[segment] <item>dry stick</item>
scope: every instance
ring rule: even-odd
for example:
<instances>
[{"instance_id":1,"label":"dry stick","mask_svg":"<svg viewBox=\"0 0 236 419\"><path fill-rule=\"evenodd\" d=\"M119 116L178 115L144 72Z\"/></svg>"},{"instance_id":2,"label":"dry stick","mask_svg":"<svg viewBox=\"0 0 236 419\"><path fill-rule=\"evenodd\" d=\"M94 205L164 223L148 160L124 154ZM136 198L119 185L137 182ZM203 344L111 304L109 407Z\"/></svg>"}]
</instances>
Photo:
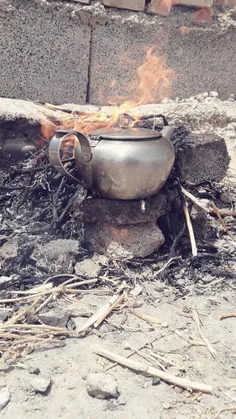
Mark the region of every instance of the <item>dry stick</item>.
<instances>
[{"instance_id":1,"label":"dry stick","mask_svg":"<svg viewBox=\"0 0 236 419\"><path fill-rule=\"evenodd\" d=\"M146 365L142 363L131 360L119 355L113 353L100 347L94 346L94 352L99 355L135 371L145 373L150 376L158 377L165 382L174 385L184 388L188 390L192 390L199 391L203 393L213 393L211 386L199 383L186 380L175 376L166 372L157 369L151 366Z\"/></svg>"},{"instance_id":2,"label":"dry stick","mask_svg":"<svg viewBox=\"0 0 236 419\"><path fill-rule=\"evenodd\" d=\"M16 315L11 318L6 322L5 321L5 325L14 325L19 319L23 317L31 311L38 303L41 299L41 296L35 299L35 300L31 306L25 309Z\"/></svg>"},{"instance_id":3,"label":"dry stick","mask_svg":"<svg viewBox=\"0 0 236 419\"><path fill-rule=\"evenodd\" d=\"M224 314L220 316L220 320L222 320L230 318L236 317L236 312L234 313L232 313Z\"/></svg>"},{"instance_id":4,"label":"dry stick","mask_svg":"<svg viewBox=\"0 0 236 419\"><path fill-rule=\"evenodd\" d=\"M94 324L94 327L97 328L111 312L122 302L126 299L126 295L127 294L123 293L122 294L118 296L119 297L115 299L114 303L110 305L107 309L101 316Z\"/></svg>"},{"instance_id":5,"label":"dry stick","mask_svg":"<svg viewBox=\"0 0 236 419\"><path fill-rule=\"evenodd\" d=\"M236 404L235 406L226 408L224 408L219 411L218 412L215 416L214 419L218 419L221 414L225 412L234 411L232 412L236 411Z\"/></svg>"},{"instance_id":6,"label":"dry stick","mask_svg":"<svg viewBox=\"0 0 236 419\"><path fill-rule=\"evenodd\" d=\"M124 300L125 296L126 295L123 294L119 295L115 295L103 306L98 309L77 331L78 333L82 333L87 331L91 326L98 327L98 326L110 313L118 304Z\"/></svg>"},{"instance_id":7,"label":"dry stick","mask_svg":"<svg viewBox=\"0 0 236 419\"><path fill-rule=\"evenodd\" d=\"M197 256L198 253L196 243L195 237L193 229L192 224L187 206L186 201L183 197L183 210L185 217L188 230L189 234L192 251L192 254L194 257Z\"/></svg>"},{"instance_id":8,"label":"dry stick","mask_svg":"<svg viewBox=\"0 0 236 419\"><path fill-rule=\"evenodd\" d=\"M215 213L217 217L225 232L234 240L234 239L233 235L229 232L225 223L222 217L222 215L231 215L235 216L236 212L234 211L226 210L222 210L218 209L216 205L208 200L207 201L209 208L191 193L181 186L181 190L183 194L187 197L196 205L207 213L210 214Z\"/></svg>"},{"instance_id":9,"label":"dry stick","mask_svg":"<svg viewBox=\"0 0 236 419\"><path fill-rule=\"evenodd\" d=\"M196 324L200 335L203 341L214 359L215 357L216 359L217 353L215 350L204 335L203 334L201 330L200 321L198 313L196 309L194 309L192 310L192 314L193 320L194 320Z\"/></svg>"},{"instance_id":10,"label":"dry stick","mask_svg":"<svg viewBox=\"0 0 236 419\"><path fill-rule=\"evenodd\" d=\"M38 296L40 297L41 296L50 294L60 292L67 290L69 292L75 293L78 292L82 292L86 290L74 290L69 289L79 285L87 285L96 283L100 279L89 279L91 280L86 280L65 286L65 288L62 283L60 286L52 288L52 289L31 295L28 296L15 298L9 299L0 300L0 304L2 304L29 300L33 299ZM9 293L14 294L20 294L24 291L12 291ZM27 291L23 293L27 293Z\"/></svg>"},{"instance_id":11,"label":"dry stick","mask_svg":"<svg viewBox=\"0 0 236 419\"><path fill-rule=\"evenodd\" d=\"M141 357L146 360L153 365L154 363L158 365L164 371L166 371L166 369L163 364L162 364L151 355L151 356L144 354L138 349L133 347L129 344L128 343L127 349L129 349L135 352L135 354L139 355Z\"/></svg>"},{"instance_id":12,"label":"dry stick","mask_svg":"<svg viewBox=\"0 0 236 419\"><path fill-rule=\"evenodd\" d=\"M55 327L47 325L43 325L27 324L18 324L8 325L4 324L0 326L0 330L5 329L13 328L14 329L45 329L51 331L60 332L63 334L71 334L71 332L66 329L58 327Z\"/></svg>"},{"instance_id":13,"label":"dry stick","mask_svg":"<svg viewBox=\"0 0 236 419\"><path fill-rule=\"evenodd\" d=\"M194 341L190 339L189 339L184 336L177 330L175 330L174 333L182 339L188 343L192 346L205 346L207 345L203 342L198 341Z\"/></svg>"},{"instance_id":14,"label":"dry stick","mask_svg":"<svg viewBox=\"0 0 236 419\"><path fill-rule=\"evenodd\" d=\"M151 355L158 360L165 362L166 364L174 366L180 369L180 370L184 370L182 369L184 368L174 362L165 357L163 357L159 355L154 352L151 352Z\"/></svg>"},{"instance_id":15,"label":"dry stick","mask_svg":"<svg viewBox=\"0 0 236 419\"><path fill-rule=\"evenodd\" d=\"M203 204L202 201L194 196L194 195L181 186L182 187L180 187L183 194L193 202L193 203L206 212L209 213L209 209L204 202ZM208 204L210 204L210 201L208 201Z\"/></svg>"},{"instance_id":16,"label":"dry stick","mask_svg":"<svg viewBox=\"0 0 236 419\"><path fill-rule=\"evenodd\" d=\"M147 321L145 322L159 324L162 322L160 320L154 317L143 313L139 313L136 311L131 309L130 311L129 309L129 312L142 320Z\"/></svg>"},{"instance_id":17,"label":"dry stick","mask_svg":"<svg viewBox=\"0 0 236 419\"><path fill-rule=\"evenodd\" d=\"M140 351L146 347L148 348L148 346L152 344L158 339L163 337L167 335L166 333L161 333L163 334L158 335L153 338L150 339L141 346L138 350ZM106 368L105 371L107 371L118 365L116 361L114 364ZM133 350L127 357L127 359L131 357L136 354L136 350Z\"/></svg>"},{"instance_id":18,"label":"dry stick","mask_svg":"<svg viewBox=\"0 0 236 419\"><path fill-rule=\"evenodd\" d=\"M10 333L6 332L7 333L0 333L0 339L21 339L21 335L17 334Z\"/></svg>"},{"instance_id":19,"label":"dry stick","mask_svg":"<svg viewBox=\"0 0 236 419\"><path fill-rule=\"evenodd\" d=\"M35 315L39 313L45 306L47 306L48 303L52 300L53 296L53 294L52 294L45 300L47 301L44 301L36 310L35 309L33 314Z\"/></svg>"},{"instance_id":20,"label":"dry stick","mask_svg":"<svg viewBox=\"0 0 236 419\"><path fill-rule=\"evenodd\" d=\"M154 273L154 277L155 277L166 269L172 262L172 261L181 259L181 257L179 256L175 256L177 257L173 257L169 259L163 267Z\"/></svg>"}]
</instances>

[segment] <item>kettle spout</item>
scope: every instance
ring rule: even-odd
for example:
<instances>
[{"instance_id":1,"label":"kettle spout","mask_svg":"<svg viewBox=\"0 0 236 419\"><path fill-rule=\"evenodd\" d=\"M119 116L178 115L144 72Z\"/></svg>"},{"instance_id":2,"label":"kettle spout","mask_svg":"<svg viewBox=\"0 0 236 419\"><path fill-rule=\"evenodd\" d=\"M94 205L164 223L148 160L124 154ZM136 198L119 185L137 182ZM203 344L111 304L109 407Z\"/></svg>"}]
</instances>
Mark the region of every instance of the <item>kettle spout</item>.
<instances>
[{"instance_id":1,"label":"kettle spout","mask_svg":"<svg viewBox=\"0 0 236 419\"><path fill-rule=\"evenodd\" d=\"M162 130L161 132L162 136L163 137L168 140L170 141L174 133L175 129L175 127L171 126L165 126Z\"/></svg>"}]
</instances>

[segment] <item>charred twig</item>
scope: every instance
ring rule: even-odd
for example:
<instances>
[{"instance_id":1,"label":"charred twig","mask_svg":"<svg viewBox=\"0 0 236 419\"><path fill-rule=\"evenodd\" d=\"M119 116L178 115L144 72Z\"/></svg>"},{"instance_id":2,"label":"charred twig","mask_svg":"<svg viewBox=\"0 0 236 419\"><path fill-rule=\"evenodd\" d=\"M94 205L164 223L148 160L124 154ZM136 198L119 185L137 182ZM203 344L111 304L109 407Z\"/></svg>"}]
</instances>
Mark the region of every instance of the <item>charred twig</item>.
<instances>
[{"instance_id":1,"label":"charred twig","mask_svg":"<svg viewBox=\"0 0 236 419\"><path fill-rule=\"evenodd\" d=\"M71 197L63 210L60 215L58 219L58 222L59 224L62 223L62 222L70 209L74 202L76 198L77 194L77 189L74 194Z\"/></svg>"},{"instance_id":2,"label":"charred twig","mask_svg":"<svg viewBox=\"0 0 236 419\"><path fill-rule=\"evenodd\" d=\"M220 316L220 320L229 319L227 318L232 318L236 317L236 312L232 313L224 314Z\"/></svg>"}]
</instances>

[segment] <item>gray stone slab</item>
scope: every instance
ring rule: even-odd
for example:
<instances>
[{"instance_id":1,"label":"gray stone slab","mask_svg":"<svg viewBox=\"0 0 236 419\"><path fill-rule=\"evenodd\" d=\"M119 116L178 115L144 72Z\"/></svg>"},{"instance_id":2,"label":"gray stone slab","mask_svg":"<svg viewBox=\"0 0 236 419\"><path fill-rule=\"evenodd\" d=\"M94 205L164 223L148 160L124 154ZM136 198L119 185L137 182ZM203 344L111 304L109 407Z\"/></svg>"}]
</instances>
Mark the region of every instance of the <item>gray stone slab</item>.
<instances>
[{"instance_id":1,"label":"gray stone slab","mask_svg":"<svg viewBox=\"0 0 236 419\"><path fill-rule=\"evenodd\" d=\"M101 222L105 222L113 224L133 224L150 222L154 222L167 211L167 198L165 193L161 193L145 200L145 208L141 208L141 201L139 200L128 201L103 199L99 198L94 198L86 199L81 204L80 199L77 204L75 200L73 211L75 217L79 217L82 215L83 221L93 223L98 221Z\"/></svg>"},{"instance_id":2,"label":"gray stone slab","mask_svg":"<svg viewBox=\"0 0 236 419\"><path fill-rule=\"evenodd\" d=\"M71 20L71 10L65 3L49 5L45 8L31 0L10 0L11 5L14 9L0 18L0 54L1 58L0 67L0 95L8 97L21 98L57 103L74 102L84 103L86 99L91 31L89 26Z\"/></svg>"}]
</instances>

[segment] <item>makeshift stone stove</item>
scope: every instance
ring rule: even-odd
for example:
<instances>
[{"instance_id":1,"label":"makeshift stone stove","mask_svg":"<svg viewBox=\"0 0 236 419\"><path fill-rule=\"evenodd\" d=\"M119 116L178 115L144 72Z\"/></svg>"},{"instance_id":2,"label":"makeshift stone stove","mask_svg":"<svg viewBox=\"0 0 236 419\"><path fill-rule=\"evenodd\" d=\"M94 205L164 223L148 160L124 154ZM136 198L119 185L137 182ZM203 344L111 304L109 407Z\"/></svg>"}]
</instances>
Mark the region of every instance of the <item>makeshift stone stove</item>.
<instances>
[{"instance_id":1,"label":"makeshift stone stove","mask_svg":"<svg viewBox=\"0 0 236 419\"><path fill-rule=\"evenodd\" d=\"M159 249L166 241L158 222L161 217L168 214L174 219L174 214L170 212L174 203L176 212L180 209L181 201L177 199L178 195L178 187L174 186L170 189L164 187L160 193L148 199L131 201L111 200L94 197L89 197L82 202L75 202L73 211L75 218L82 218L84 225L84 244L93 252L107 255L109 257L118 258L146 257ZM203 182L219 182L225 177L230 160L224 139L212 134L205 134L201 136L185 132L185 138L181 138L181 145L176 148L177 152L174 173L182 184L199 184ZM202 220L202 213L197 211L194 217L194 221L196 225ZM174 141L178 141L178 130Z\"/></svg>"}]
</instances>

